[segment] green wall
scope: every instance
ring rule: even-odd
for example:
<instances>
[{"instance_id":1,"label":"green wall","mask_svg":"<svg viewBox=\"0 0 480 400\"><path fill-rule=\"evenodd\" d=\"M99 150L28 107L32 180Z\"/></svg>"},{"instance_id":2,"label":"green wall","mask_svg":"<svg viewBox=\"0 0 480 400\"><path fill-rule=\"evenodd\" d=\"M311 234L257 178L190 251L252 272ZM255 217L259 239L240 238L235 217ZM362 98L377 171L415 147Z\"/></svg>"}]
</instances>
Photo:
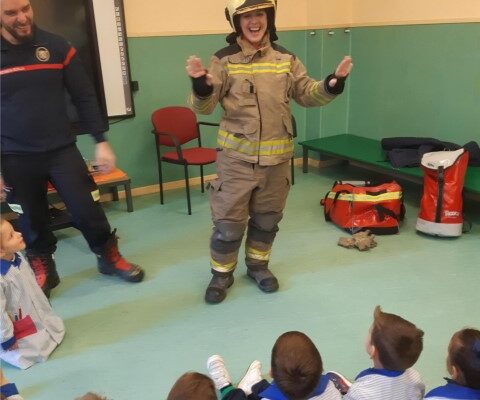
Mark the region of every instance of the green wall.
<instances>
[{"instance_id":1,"label":"green wall","mask_svg":"<svg viewBox=\"0 0 480 400\"><path fill-rule=\"evenodd\" d=\"M362 28L352 29L352 54L355 66L350 85L349 120L349 133L377 139L395 136L429 136L457 143L461 145L471 140L480 140L480 23L473 24L452 24Z\"/></svg>"},{"instance_id":2,"label":"green wall","mask_svg":"<svg viewBox=\"0 0 480 400\"><path fill-rule=\"evenodd\" d=\"M279 43L297 55L307 67L310 76L320 79L332 72L345 54L353 54L354 69L343 95L327 107L307 109L293 105L298 127L298 141L342 133L351 133L378 139L389 136L430 136L463 144L469 140L480 140L480 40L480 24L444 24L438 25L356 28L347 33L342 29L329 30L279 32ZM130 38L128 43L133 80L139 81L140 89L135 95L136 117L111 125L108 137L117 155L118 165L130 175L134 188L158 183L154 140L151 130L150 116L153 110L170 105L185 105L190 85L185 69L185 59L195 53L207 64L211 54L225 45L224 35L203 35L170 37ZM78 145L86 158L93 158L93 146L90 137L80 136ZM168 182L183 179L182 167L166 165L165 177ZM202 137L205 146L215 146L216 133L214 128L206 128ZM200 116L199 120L218 121L222 110L218 107L212 116ZM206 174L214 173L214 166L208 166ZM192 167L191 176L199 176ZM297 145L296 156L302 151Z\"/></svg>"}]
</instances>

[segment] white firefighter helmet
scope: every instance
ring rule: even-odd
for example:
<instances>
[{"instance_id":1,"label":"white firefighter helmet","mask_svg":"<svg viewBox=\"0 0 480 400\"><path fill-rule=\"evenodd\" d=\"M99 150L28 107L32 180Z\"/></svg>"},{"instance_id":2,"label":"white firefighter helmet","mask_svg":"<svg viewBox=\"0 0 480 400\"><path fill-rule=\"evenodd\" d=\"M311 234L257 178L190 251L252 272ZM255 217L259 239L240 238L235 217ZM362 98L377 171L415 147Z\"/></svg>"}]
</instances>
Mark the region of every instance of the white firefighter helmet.
<instances>
[{"instance_id":1,"label":"white firefighter helmet","mask_svg":"<svg viewBox=\"0 0 480 400\"><path fill-rule=\"evenodd\" d=\"M277 4L277 0L226 0L226 6L225 11L226 17L233 29L235 29L234 22L234 18L235 16L255 10L273 8L274 14L275 14Z\"/></svg>"}]
</instances>

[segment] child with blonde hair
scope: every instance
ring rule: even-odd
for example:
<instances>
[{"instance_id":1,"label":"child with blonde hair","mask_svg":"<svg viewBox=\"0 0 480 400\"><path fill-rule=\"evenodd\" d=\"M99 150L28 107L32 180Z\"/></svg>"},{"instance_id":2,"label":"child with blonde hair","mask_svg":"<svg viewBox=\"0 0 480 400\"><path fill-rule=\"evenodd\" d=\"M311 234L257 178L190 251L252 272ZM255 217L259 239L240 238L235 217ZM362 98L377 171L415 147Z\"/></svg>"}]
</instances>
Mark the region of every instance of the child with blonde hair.
<instances>
[{"instance_id":1,"label":"child with blonde hair","mask_svg":"<svg viewBox=\"0 0 480 400\"><path fill-rule=\"evenodd\" d=\"M28 263L20 252L25 249L25 243L21 234L15 231L10 223L5 220L0 220L0 256L1 260L0 291L0 359L14 366L25 369L39 362L44 362L63 339L65 332L64 324L60 317L54 314L47 299L37 283L33 272Z\"/></svg>"}]
</instances>

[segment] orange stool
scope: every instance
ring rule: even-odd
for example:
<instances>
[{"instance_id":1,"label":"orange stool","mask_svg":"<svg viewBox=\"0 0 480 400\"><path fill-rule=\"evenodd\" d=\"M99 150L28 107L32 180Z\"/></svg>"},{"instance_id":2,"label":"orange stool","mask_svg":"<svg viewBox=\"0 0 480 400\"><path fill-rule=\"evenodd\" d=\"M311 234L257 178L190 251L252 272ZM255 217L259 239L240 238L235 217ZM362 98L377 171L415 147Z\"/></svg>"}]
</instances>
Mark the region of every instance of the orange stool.
<instances>
[{"instance_id":1,"label":"orange stool","mask_svg":"<svg viewBox=\"0 0 480 400\"><path fill-rule=\"evenodd\" d=\"M133 205L132 195L131 188L131 180L127 174L118 168L115 168L113 171L107 174L102 174L98 172L91 173L91 175L99 189L102 187L106 187L110 189L111 194L114 201L119 201L118 190L118 186L123 185L125 191L125 195L127 206L127 212L134 212ZM49 181L48 188L48 194L57 192L53 186Z\"/></svg>"}]
</instances>

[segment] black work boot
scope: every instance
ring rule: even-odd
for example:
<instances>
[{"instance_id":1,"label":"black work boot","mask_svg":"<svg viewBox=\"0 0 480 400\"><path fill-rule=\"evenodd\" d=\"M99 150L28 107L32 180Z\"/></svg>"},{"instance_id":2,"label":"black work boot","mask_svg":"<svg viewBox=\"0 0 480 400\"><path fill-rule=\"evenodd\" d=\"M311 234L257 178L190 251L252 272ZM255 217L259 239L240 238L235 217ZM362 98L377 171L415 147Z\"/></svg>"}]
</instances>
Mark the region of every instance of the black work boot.
<instances>
[{"instance_id":1,"label":"black work boot","mask_svg":"<svg viewBox=\"0 0 480 400\"><path fill-rule=\"evenodd\" d=\"M268 293L277 291L279 288L279 284L277 278L273 274L268 268L268 266L247 266L247 275L255 281L260 289L261 290Z\"/></svg>"},{"instance_id":2,"label":"black work boot","mask_svg":"<svg viewBox=\"0 0 480 400\"><path fill-rule=\"evenodd\" d=\"M222 302L226 298L227 290L234 282L233 272L225 273L218 272L216 271L212 271L213 275L211 280L206 290L205 297L205 301L210 304L216 304Z\"/></svg>"},{"instance_id":3,"label":"black work boot","mask_svg":"<svg viewBox=\"0 0 480 400\"><path fill-rule=\"evenodd\" d=\"M50 296L50 291L54 288L59 285L60 279L57 272L53 254L27 253L27 258L31 268L34 272L37 283L42 290L48 299Z\"/></svg>"},{"instance_id":4,"label":"black work boot","mask_svg":"<svg viewBox=\"0 0 480 400\"><path fill-rule=\"evenodd\" d=\"M105 244L99 252L95 251L97 258L98 269L100 273L110 275L115 275L128 282L140 282L144 276L144 271L137 265L129 262L124 258L123 258L118 249L118 238L116 235L116 230L114 230Z\"/></svg>"}]
</instances>

